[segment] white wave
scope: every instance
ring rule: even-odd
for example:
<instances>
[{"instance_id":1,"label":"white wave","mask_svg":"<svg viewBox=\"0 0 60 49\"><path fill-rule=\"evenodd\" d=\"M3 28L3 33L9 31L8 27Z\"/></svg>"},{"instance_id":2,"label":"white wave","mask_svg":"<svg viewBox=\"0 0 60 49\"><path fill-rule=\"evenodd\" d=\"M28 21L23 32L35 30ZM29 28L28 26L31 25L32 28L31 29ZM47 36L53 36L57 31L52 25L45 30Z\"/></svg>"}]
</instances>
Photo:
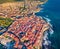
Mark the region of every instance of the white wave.
<instances>
[{"instance_id":1,"label":"white wave","mask_svg":"<svg viewBox=\"0 0 60 49\"><path fill-rule=\"evenodd\" d=\"M49 39L47 38L48 34L49 33L45 32L43 40L44 38L44 40Z\"/></svg>"},{"instance_id":2,"label":"white wave","mask_svg":"<svg viewBox=\"0 0 60 49\"><path fill-rule=\"evenodd\" d=\"M53 28L52 24L50 22L52 21L48 18L44 17L44 18L48 24L49 24L51 28ZM52 29L51 31L53 31Z\"/></svg>"},{"instance_id":3,"label":"white wave","mask_svg":"<svg viewBox=\"0 0 60 49\"><path fill-rule=\"evenodd\" d=\"M49 30L51 35L52 33L53 35L53 31L54 32L52 28L53 28L52 24L49 22L52 21L48 18L44 17L44 18L50 26L51 28Z\"/></svg>"},{"instance_id":4,"label":"white wave","mask_svg":"<svg viewBox=\"0 0 60 49\"><path fill-rule=\"evenodd\" d=\"M46 49L48 49L48 47L46 46L51 45L51 41L49 41L48 36L49 34L52 35L54 31L53 32L52 26L50 22L51 20L48 18L44 17L44 18L51 27L50 29L49 27L49 31L45 31L43 39L43 42L44 40L43 44L45 48Z\"/></svg>"},{"instance_id":5,"label":"white wave","mask_svg":"<svg viewBox=\"0 0 60 49\"><path fill-rule=\"evenodd\" d=\"M49 30L50 34L53 34L54 33L53 29L50 28Z\"/></svg>"},{"instance_id":6,"label":"white wave","mask_svg":"<svg viewBox=\"0 0 60 49\"><path fill-rule=\"evenodd\" d=\"M48 37L48 33L51 33L47 31L45 31L44 34L43 40L44 42L43 43L44 49L48 49L48 47L46 46L51 45L51 41L49 41Z\"/></svg>"},{"instance_id":7,"label":"white wave","mask_svg":"<svg viewBox=\"0 0 60 49\"><path fill-rule=\"evenodd\" d=\"M48 22L52 21L48 18L44 17L44 20L45 18L47 22Z\"/></svg>"}]
</instances>

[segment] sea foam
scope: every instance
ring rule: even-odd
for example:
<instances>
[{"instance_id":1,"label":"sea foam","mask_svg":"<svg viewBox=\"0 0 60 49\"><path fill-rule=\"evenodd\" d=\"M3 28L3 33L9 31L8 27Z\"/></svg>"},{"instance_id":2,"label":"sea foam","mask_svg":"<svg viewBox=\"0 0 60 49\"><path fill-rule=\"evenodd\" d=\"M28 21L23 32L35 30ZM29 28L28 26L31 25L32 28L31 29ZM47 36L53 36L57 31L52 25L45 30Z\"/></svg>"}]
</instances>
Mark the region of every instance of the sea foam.
<instances>
[{"instance_id":1,"label":"sea foam","mask_svg":"<svg viewBox=\"0 0 60 49\"><path fill-rule=\"evenodd\" d=\"M43 43L41 44L45 47L42 49L49 49L49 47L47 46L51 45L51 42L48 37L50 33L51 36L54 32L52 28L53 28L52 24L49 22L52 20L48 19L50 18L44 17L43 18L50 26L49 30L48 30L44 32Z\"/></svg>"}]
</instances>

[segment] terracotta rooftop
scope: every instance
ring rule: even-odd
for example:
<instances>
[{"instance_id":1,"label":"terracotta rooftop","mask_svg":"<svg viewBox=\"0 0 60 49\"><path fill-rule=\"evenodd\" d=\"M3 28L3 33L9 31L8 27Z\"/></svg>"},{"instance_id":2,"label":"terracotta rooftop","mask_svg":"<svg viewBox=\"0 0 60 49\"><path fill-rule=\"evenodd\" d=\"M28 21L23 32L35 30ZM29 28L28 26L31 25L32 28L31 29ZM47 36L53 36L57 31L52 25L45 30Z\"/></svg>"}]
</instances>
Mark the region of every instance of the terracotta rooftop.
<instances>
[{"instance_id":1,"label":"terracotta rooftop","mask_svg":"<svg viewBox=\"0 0 60 49\"><path fill-rule=\"evenodd\" d=\"M42 48L39 46L42 46L42 40L44 32L45 31L49 29L49 24L39 17L35 16L31 16L29 17L25 17L18 19L12 23L12 24L9 28L7 32L9 36L13 38L16 42L15 47L20 48L21 48L20 45L22 46L23 43L27 48L28 49L33 49L35 47ZM6 33L5 34L6 36ZM20 44L19 45L19 43L20 43Z\"/></svg>"}]
</instances>

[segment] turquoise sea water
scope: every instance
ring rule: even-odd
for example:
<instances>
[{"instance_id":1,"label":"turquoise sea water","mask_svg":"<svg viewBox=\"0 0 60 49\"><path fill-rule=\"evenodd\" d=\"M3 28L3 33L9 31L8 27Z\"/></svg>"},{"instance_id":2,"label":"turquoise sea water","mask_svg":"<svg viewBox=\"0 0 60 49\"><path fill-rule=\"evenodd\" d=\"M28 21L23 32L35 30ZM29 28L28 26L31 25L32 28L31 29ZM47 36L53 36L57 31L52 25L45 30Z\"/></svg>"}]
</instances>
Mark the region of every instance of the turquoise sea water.
<instances>
[{"instance_id":1,"label":"turquoise sea water","mask_svg":"<svg viewBox=\"0 0 60 49\"><path fill-rule=\"evenodd\" d=\"M60 49L60 0L48 0L43 6L42 8L44 9L39 12L35 14L39 16L45 17L51 20L50 23L52 24L53 28L52 28L54 32L52 35L48 35L50 42L51 40L51 45L47 48L50 49ZM44 48L42 49L47 49L45 48Z\"/></svg>"}]
</instances>

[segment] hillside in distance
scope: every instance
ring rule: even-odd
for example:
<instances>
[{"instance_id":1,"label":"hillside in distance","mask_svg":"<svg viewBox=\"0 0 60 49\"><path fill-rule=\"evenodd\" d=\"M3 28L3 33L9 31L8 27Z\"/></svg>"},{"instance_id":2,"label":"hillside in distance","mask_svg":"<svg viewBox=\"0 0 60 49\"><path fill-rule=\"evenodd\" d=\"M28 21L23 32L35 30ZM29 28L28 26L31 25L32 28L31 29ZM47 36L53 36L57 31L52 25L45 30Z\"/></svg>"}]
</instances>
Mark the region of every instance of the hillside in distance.
<instances>
[{"instance_id":1,"label":"hillside in distance","mask_svg":"<svg viewBox=\"0 0 60 49\"><path fill-rule=\"evenodd\" d=\"M12 2L23 1L28 1L26 0L0 0L0 4L8 2ZM33 1L38 1L45 2L47 0L30 0Z\"/></svg>"},{"instance_id":2,"label":"hillside in distance","mask_svg":"<svg viewBox=\"0 0 60 49\"><path fill-rule=\"evenodd\" d=\"M24 1L22 0L0 0L0 5L2 3L11 2L20 1Z\"/></svg>"}]
</instances>

